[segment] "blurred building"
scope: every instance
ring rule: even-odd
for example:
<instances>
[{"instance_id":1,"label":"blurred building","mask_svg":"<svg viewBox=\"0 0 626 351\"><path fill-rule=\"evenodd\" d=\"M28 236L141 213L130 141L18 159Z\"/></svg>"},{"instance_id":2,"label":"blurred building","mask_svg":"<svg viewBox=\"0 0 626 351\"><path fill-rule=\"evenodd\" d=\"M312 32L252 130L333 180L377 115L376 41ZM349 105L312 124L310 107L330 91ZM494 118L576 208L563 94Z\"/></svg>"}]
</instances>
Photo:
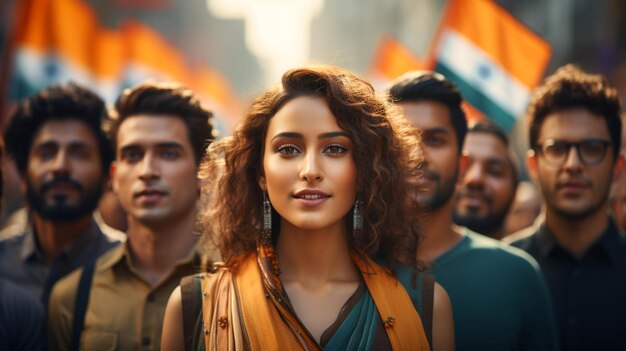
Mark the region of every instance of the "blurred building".
<instances>
[{"instance_id":1,"label":"blurred building","mask_svg":"<svg viewBox=\"0 0 626 351\"><path fill-rule=\"evenodd\" d=\"M417 63L428 52L448 1L438 0L345 0L337 1L315 0L1 0L0 8L0 119L4 122L12 104L34 92L41 86L24 84L24 80L14 79L16 68L10 44L17 17L17 9L34 1L47 4L48 8L38 7L39 19L47 19L46 9L55 6L80 3L93 14L93 21L109 36L119 35L130 20L157 36L160 44L151 48L165 48L166 52L147 53L157 58L166 54L180 61L177 67L195 78L197 66L215 73L202 87L220 96L220 89L227 90L219 99L232 94L240 107L246 104L262 90L279 79L280 71L309 62L321 62L339 65L371 78L372 63L383 38L394 38L407 55L413 55ZM571 0L555 1L533 0L493 0L552 45L552 56L546 70L547 75L563 64L573 62L588 71L605 74L619 87L622 98L626 102L626 0ZM110 104L121 89L151 76L148 70L141 74L128 69L129 77L115 77L120 81L105 93ZM512 132L512 139L519 156L523 159L526 148L526 125L522 119ZM229 132L242 109L231 109L218 112L222 131ZM39 68L51 81L72 78L58 73L58 68L50 64ZM105 51L92 53L92 60L120 60ZM81 21L69 13L60 13L64 25L70 26ZM28 26L37 26L35 19L29 19ZM14 181L6 183L13 189L18 189ZM43 27L45 36L52 29Z\"/></svg>"},{"instance_id":2,"label":"blurred building","mask_svg":"<svg viewBox=\"0 0 626 351\"><path fill-rule=\"evenodd\" d=\"M268 84L269 77L264 74L262 66L246 44L245 37L246 17L225 19L210 13L207 0L81 0L93 7L102 23L109 28L116 29L125 18L135 18L156 29L171 43L181 50L190 63L200 62L209 65L227 77L236 93L244 98L253 95ZM359 0L321 1L323 7L311 22L309 60L334 63L362 73L367 71L378 42L383 36L392 35L419 56L424 55L437 26L446 1L436 0ZM600 0L591 2L584 0L545 1L540 0L495 0L502 6L552 44L553 55L548 72L567 62L579 63L585 69L610 75L626 61L626 2L619 0ZM13 11L18 0L5 0L0 3L0 45L5 50L11 25L14 19ZM282 1L257 0L251 1L238 0L233 2L267 5ZM6 66L7 55L3 49L2 62ZM277 17L272 21L282 21Z\"/></svg>"}]
</instances>

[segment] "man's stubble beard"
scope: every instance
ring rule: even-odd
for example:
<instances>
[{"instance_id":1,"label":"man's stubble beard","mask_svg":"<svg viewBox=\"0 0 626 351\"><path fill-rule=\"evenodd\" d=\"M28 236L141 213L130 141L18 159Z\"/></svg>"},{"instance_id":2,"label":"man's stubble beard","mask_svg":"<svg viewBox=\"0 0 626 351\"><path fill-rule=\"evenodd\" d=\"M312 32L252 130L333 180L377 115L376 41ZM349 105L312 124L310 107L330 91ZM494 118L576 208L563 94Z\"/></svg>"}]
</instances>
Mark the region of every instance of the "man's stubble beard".
<instances>
[{"instance_id":1,"label":"man's stubble beard","mask_svg":"<svg viewBox=\"0 0 626 351\"><path fill-rule=\"evenodd\" d=\"M104 175L94 188L88 189L77 181L68 177L58 177L44 184L37 190L33 183L27 175L26 180L26 195L27 201L32 210L43 218L52 221L75 221L93 212L98 206L103 190ZM53 204L47 204L43 194L46 188L57 182L61 182L70 183L78 189L80 198L78 203L74 205L68 205L65 198L61 198L55 199Z\"/></svg>"}]
</instances>

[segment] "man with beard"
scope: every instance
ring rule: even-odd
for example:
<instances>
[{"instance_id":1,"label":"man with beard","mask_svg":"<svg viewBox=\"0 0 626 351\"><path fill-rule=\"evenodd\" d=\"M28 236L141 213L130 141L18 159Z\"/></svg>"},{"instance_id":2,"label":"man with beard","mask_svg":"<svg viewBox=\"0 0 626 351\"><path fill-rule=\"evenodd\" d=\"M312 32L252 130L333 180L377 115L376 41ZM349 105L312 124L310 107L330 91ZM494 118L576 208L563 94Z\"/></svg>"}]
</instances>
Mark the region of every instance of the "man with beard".
<instances>
[{"instance_id":1,"label":"man with beard","mask_svg":"<svg viewBox=\"0 0 626 351\"><path fill-rule=\"evenodd\" d=\"M51 294L48 324L48 350L70 350L79 344L83 350L132 350L159 350L163 317L168 298L183 277L199 272L206 262L197 243L196 210L201 191L197 175L198 167L213 136L212 113L205 109L192 91L177 84L146 82L123 92L115 105L116 115L111 124L110 134L116 153L115 161L111 167L111 185L128 219L127 241L100 258L95 265L72 273L57 284Z\"/></svg>"},{"instance_id":2,"label":"man with beard","mask_svg":"<svg viewBox=\"0 0 626 351\"><path fill-rule=\"evenodd\" d=\"M406 116L422 133L424 159L416 183L416 198L428 210L423 223L424 240L418 246L417 257L431 267L429 271L448 292L453 308L457 350L557 350L556 332L548 292L535 261L522 251L504 245L499 242L454 225L452 219L454 191L460 171L467 162L461 151L467 129L466 118L461 106L462 98L458 89L441 75L433 72L410 72L394 81L389 91L389 98L400 106Z\"/></svg>"},{"instance_id":3,"label":"man with beard","mask_svg":"<svg viewBox=\"0 0 626 351\"><path fill-rule=\"evenodd\" d=\"M626 240L609 214L609 192L612 181L622 169L625 159L620 155L621 133L620 106L617 92L602 76L589 74L572 65L566 65L544 81L534 92L528 110L530 125L528 166L530 173L540 185L545 201L545 219L534 233L524 238L511 238L513 245L522 248L536 258L540 265L552 294L561 344L565 350L625 350L626 344Z\"/></svg>"},{"instance_id":4,"label":"man with beard","mask_svg":"<svg viewBox=\"0 0 626 351\"><path fill-rule=\"evenodd\" d=\"M19 104L5 132L6 149L15 162L22 179L29 208L29 221L26 229L0 241L0 277L21 286L37 296L46 304L51 288L56 281L73 270L95 260L99 256L116 245L115 241L105 236L93 220L92 213L96 208L105 185L107 170L113 158L113 153L109 141L102 130L102 124L107 116L104 102L92 92L75 84L64 86L55 86L42 91Z\"/></svg>"},{"instance_id":5,"label":"man with beard","mask_svg":"<svg viewBox=\"0 0 626 351\"><path fill-rule=\"evenodd\" d=\"M504 131L491 122L483 121L472 124L469 128L464 143L463 152L467 159L467 165L455 197L453 217L454 221L457 225L464 226L475 232L500 240L504 235L504 222L515 197L518 180L514 156L509 150L509 143L508 138Z\"/></svg>"}]
</instances>

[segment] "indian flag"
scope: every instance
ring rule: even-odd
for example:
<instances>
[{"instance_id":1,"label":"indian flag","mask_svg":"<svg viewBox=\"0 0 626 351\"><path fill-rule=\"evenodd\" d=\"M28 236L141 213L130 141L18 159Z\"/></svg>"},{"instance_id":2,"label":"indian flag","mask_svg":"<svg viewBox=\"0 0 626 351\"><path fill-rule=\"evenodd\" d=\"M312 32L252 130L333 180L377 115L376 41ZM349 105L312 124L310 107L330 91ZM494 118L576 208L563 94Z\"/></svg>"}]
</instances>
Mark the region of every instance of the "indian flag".
<instances>
[{"instance_id":1,"label":"indian flag","mask_svg":"<svg viewBox=\"0 0 626 351\"><path fill-rule=\"evenodd\" d=\"M189 64L182 53L161 37L158 32L138 21L131 19L124 21L117 29L108 29L101 25L93 9L81 0L24 0L19 3L10 43L11 63L9 86L9 98L14 101L20 100L52 84L60 84L72 81L85 85L103 97L108 104L112 104L123 89L133 86L148 79L180 82L196 92L210 110L214 112L218 120L218 129L223 133L229 131L238 113L238 103L232 94L228 81L207 66Z\"/></svg>"},{"instance_id":2,"label":"indian flag","mask_svg":"<svg viewBox=\"0 0 626 351\"><path fill-rule=\"evenodd\" d=\"M457 84L466 100L474 107L507 130L511 130L517 119L523 115L529 101L531 89L540 82L551 55L550 45L503 9L490 0L452 0L449 4L440 27L434 50L435 69Z\"/></svg>"},{"instance_id":3,"label":"indian flag","mask_svg":"<svg viewBox=\"0 0 626 351\"><path fill-rule=\"evenodd\" d=\"M376 49L372 62L368 71L368 76L375 87L380 88L384 87L388 82L409 71L416 70L421 70L425 68L421 61L407 48L400 42L394 38L388 36L381 39Z\"/></svg>"}]
</instances>

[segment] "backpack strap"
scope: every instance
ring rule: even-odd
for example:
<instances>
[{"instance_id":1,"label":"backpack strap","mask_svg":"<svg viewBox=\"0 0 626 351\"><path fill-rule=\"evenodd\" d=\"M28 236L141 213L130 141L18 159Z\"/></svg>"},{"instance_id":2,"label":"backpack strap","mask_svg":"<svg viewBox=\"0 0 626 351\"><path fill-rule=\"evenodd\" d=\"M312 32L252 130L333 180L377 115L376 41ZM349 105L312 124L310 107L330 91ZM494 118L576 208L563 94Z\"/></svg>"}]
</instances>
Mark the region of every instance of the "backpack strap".
<instances>
[{"instance_id":1,"label":"backpack strap","mask_svg":"<svg viewBox=\"0 0 626 351\"><path fill-rule=\"evenodd\" d=\"M422 289L422 318L423 326L429 343L432 349L432 326L433 316L434 296L435 276L428 274L423 274Z\"/></svg>"},{"instance_id":2,"label":"backpack strap","mask_svg":"<svg viewBox=\"0 0 626 351\"><path fill-rule=\"evenodd\" d=\"M95 268L95 261L92 261L84 266L79 282L75 304L71 340L71 351L79 351L81 334L84 326L85 316L88 304L92 279Z\"/></svg>"},{"instance_id":3,"label":"backpack strap","mask_svg":"<svg viewBox=\"0 0 626 351\"><path fill-rule=\"evenodd\" d=\"M185 351L192 351L197 349L197 337L199 334L198 324L201 320L202 304L201 279L199 275L194 275L182 278L180 286L181 288L183 320L183 326Z\"/></svg>"}]
</instances>

